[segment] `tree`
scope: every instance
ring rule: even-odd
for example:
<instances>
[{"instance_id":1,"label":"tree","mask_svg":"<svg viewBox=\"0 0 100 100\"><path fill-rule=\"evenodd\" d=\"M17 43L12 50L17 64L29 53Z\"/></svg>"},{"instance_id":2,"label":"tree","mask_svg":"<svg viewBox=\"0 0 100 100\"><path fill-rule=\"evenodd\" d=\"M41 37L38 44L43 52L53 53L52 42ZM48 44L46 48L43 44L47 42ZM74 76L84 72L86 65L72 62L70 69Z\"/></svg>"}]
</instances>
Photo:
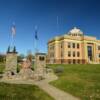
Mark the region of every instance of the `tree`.
<instances>
[{"instance_id":1,"label":"tree","mask_svg":"<svg viewBox=\"0 0 100 100\"><path fill-rule=\"evenodd\" d=\"M16 53L16 47L14 46L13 52Z\"/></svg>"},{"instance_id":2,"label":"tree","mask_svg":"<svg viewBox=\"0 0 100 100\"><path fill-rule=\"evenodd\" d=\"M6 59L6 56L4 54L0 54L0 62L4 63Z\"/></svg>"},{"instance_id":3,"label":"tree","mask_svg":"<svg viewBox=\"0 0 100 100\"><path fill-rule=\"evenodd\" d=\"M24 54L20 54L20 56L19 54L17 58L18 62L20 62L25 58Z\"/></svg>"},{"instance_id":4,"label":"tree","mask_svg":"<svg viewBox=\"0 0 100 100\"><path fill-rule=\"evenodd\" d=\"M27 59L31 61L32 63L33 56L31 50L28 50L27 55Z\"/></svg>"},{"instance_id":5,"label":"tree","mask_svg":"<svg viewBox=\"0 0 100 100\"><path fill-rule=\"evenodd\" d=\"M7 53L11 52L10 51L10 46L8 46Z\"/></svg>"}]
</instances>

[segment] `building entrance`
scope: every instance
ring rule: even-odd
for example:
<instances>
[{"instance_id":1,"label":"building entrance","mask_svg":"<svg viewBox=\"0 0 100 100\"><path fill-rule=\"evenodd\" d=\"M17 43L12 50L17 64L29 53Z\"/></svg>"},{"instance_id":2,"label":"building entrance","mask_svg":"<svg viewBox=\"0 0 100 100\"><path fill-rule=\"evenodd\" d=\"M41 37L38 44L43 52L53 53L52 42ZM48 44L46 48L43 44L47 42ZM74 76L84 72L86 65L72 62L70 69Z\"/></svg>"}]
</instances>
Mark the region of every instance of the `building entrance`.
<instances>
[{"instance_id":1,"label":"building entrance","mask_svg":"<svg viewBox=\"0 0 100 100\"><path fill-rule=\"evenodd\" d=\"M92 46L87 46L88 58L91 62L93 58L92 53Z\"/></svg>"}]
</instances>

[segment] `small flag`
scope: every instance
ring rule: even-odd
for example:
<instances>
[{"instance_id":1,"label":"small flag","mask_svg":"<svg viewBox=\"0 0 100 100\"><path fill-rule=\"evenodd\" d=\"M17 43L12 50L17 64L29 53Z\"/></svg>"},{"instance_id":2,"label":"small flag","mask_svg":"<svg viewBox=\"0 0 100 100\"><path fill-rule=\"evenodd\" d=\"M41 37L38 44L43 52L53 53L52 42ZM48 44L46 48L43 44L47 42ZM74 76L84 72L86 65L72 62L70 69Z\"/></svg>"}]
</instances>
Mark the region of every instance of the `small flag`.
<instances>
[{"instance_id":1,"label":"small flag","mask_svg":"<svg viewBox=\"0 0 100 100\"><path fill-rule=\"evenodd\" d=\"M37 25L35 28L35 39L38 40L37 29Z\"/></svg>"},{"instance_id":2,"label":"small flag","mask_svg":"<svg viewBox=\"0 0 100 100\"><path fill-rule=\"evenodd\" d=\"M15 36L16 32L16 28L14 23L11 28L12 37L13 36Z\"/></svg>"}]
</instances>

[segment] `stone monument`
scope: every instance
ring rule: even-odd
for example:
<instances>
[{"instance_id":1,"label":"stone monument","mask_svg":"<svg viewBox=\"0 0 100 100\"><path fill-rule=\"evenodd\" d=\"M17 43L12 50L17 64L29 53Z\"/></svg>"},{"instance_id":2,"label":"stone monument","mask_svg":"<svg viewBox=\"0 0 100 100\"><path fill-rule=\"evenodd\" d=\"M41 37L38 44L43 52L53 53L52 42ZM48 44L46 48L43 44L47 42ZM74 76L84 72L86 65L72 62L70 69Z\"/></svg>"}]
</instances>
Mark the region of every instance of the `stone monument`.
<instances>
[{"instance_id":1,"label":"stone monument","mask_svg":"<svg viewBox=\"0 0 100 100\"><path fill-rule=\"evenodd\" d=\"M22 79L33 79L34 78L34 74L31 68L32 64L31 66L31 61L29 59L25 59L27 60L23 61L21 70L20 71L18 74L19 78Z\"/></svg>"},{"instance_id":2,"label":"stone monument","mask_svg":"<svg viewBox=\"0 0 100 100\"><path fill-rule=\"evenodd\" d=\"M44 53L37 53L36 52L35 57L34 69L35 77L38 79L45 78L46 68L46 54Z\"/></svg>"},{"instance_id":3,"label":"stone monument","mask_svg":"<svg viewBox=\"0 0 100 100\"><path fill-rule=\"evenodd\" d=\"M26 60L22 62L20 71L19 72L18 74L17 71L17 53L14 46L13 50L10 50L9 46L8 49L6 56L6 66L4 72L3 79L7 79L20 80L25 80L23 79L28 80L34 80L32 79L37 80L41 80L45 78L46 70L46 54L44 53L36 53L35 56L34 71L32 69L32 61L31 63L30 59L27 58Z\"/></svg>"},{"instance_id":4,"label":"stone monument","mask_svg":"<svg viewBox=\"0 0 100 100\"><path fill-rule=\"evenodd\" d=\"M9 45L8 50L6 56L6 64L4 72L3 78L10 78L15 75L17 74L17 54L15 46L14 47L12 50Z\"/></svg>"}]
</instances>

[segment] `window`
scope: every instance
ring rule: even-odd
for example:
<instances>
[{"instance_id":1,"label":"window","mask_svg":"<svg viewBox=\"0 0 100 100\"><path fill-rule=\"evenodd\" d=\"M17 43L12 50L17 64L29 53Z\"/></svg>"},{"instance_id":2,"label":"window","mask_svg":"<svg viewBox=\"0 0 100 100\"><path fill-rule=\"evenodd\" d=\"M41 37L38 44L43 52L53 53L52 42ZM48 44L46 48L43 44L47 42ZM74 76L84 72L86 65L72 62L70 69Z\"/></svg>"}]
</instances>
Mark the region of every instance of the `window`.
<instances>
[{"instance_id":1,"label":"window","mask_svg":"<svg viewBox=\"0 0 100 100\"><path fill-rule=\"evenodd\" d=\"M75 51L73 51L73 57L75 57Z\"/></svg>"},{"instance_id":2,"label":"window","mask_svg":"<svg viewBox=\"0 0 100 100\"><path fill-rule=\"evenodd\" d=\"M40 56L39 59L40 61L44 61L44 57L42 56Z\"/></svg>"},{"instance_id":3,"label":"window","mask_svg":"<svg viewBox=\"0 0 100 100\"><path fill-rule=\"evenodd\" d=\"M99 57L100 59L100 55L99 53Z\"/></svg>"},{"instance_id":4,"label":"window","mask_svg":"<svg viewBox=\"0 0 100 100\"><path fill-rule=\"evenodd\" d=\"M71 64L71 60L69 58L68 60L68 64Z\"/></svg>"},{"instance_id":5,"label":"window","mask_svg":"<svg viewBox=\"0 0 100 100\"><path fill-rule=\"evenodd\" d=\"M80 60L78 58L77 63L80 64Z\"/></svg>"},{"instance_id":6,"label":"window","mask_svg":"<svg viewBox=\"0 0 100 100\"><path fill-rule=\"evenodd\" d=\"M80 56L80 52L77 52L77 57L79 57Z\"/></svg>"},{"instance_id":7,"label":"window","mask_svg":"<svg viewBox=\"0 0 100 100\"><path fill-rule=\"evenodd\" d=\"M71 43L69 41L68 43L68 48L72 47L71 46Z\"/></svg>"},{"instance_id":8,"label":"window","mask_svg":"<svg viewBox=\"0 0 100 100\"><path fill-rule=\"evenodd\" d=\"M71 51L68 51L68 57L72 56L71 55Z\"/></svg>"},{"instance_id":9,"label":"window","mask_svg":"<svg viewBox=\"0 0 100 100\"><path fill-rule=\"evenodd\" d=\"M75 58L74 60L73 58L73 64L77 63L76 62Z\"/></svg>"},{"instance_id":10,"label":"window","mask_svg":"<svg viewBox=\"0 0 100 100\"><path fill-rule=\"evenodd\" d=\"M92 48L92 46L87 46L88 57L91 61L93 59Z\"/></svg>"},{"instance_id":11,"label":"window","mask_svg":"<svg viewBox=\"0 0 100 100\"><path fill-rule=\"evenodd\" d=\"M63 48L63 41L61 44L61 48Z\"/></svg>"},{"instance_id":12,"label":"window","mask_svg":"<svg viewBox=\"0 0 100 100\"><path fill-rule=\"evenodd\" d=\"M75 43L73 43L73 48L75 48Z\"/></svg>"},{"instance_id":13,"label":"window","mask_svg":"<svg viewBox=\"0 0 100 100\"><path fill-rule=\"evenodd\" d=\"M98 50L100 50L100 46L98 46Z\"/></svg>"},{"instance_id":14,"label":"window","mask_svg":"<svg viewBox=\"0 0 100 100\"><path fill-rule=\"evenodd\" d=\"M79 48L79 43L77 43L77 48Z\"/></svg>"}]
</instances>

